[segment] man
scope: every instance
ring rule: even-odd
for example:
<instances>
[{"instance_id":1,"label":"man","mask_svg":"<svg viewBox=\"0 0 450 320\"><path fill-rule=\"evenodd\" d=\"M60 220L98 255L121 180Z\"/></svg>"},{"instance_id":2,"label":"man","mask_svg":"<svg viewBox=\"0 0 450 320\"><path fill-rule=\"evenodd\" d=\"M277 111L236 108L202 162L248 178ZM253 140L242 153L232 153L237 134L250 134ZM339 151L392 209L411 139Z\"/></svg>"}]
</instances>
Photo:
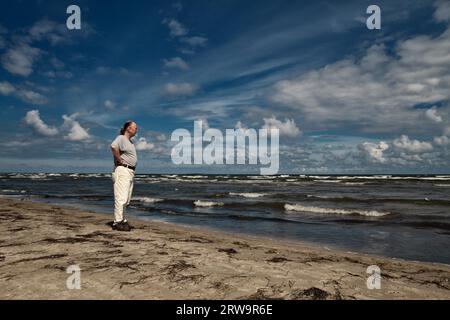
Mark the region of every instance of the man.
<instances>
[{"instance_id":1,"label":"man","mask_svg":"<svg viewBox=\"0 0 450 320\"><path fill-rule=\"evenodd\" d=\"M130 231L131 227L124 217L126 206L129 205L133 188L133 182L137 161L137 155L136 150L131 138L135 136L137 132L137 124L133 121L127 121L120 130L120 135L112 142L111 147L112 153L114 157L115 169L112 175L112 177L114 184L114 216L115 218L112 226L113 230L124 231Z\"/></svg>"}]
</instances>

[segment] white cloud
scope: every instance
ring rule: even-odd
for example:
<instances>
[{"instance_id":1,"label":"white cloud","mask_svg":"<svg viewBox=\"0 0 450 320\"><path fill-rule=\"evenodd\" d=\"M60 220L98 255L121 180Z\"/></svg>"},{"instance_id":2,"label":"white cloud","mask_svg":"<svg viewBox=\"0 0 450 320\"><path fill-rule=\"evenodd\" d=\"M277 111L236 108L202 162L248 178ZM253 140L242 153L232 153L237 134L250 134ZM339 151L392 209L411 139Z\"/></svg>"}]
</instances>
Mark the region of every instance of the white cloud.
<instances>
[{"instance_id":1,"label":"white cloud","mask_svg":"<svg viewBox=\"0 0 450 320\"><path fill-rule=\"evenodd\" d=\"M170 31L170 35L175 37L182 36L186 35L188 31L187 30L180 22L175 19L164 19L163 22L163 24L167 25Z\"/></svg>"},{"instance_id":2,"label":"white cloud","mask_svg":"<svg viewBox=\"0 0 450 320\"><path fill-rule=\"evenodd\" d=\"M105 100L104 105L107 109L114 109L115 107L115 103L114 103L110 100Z\"/></svg>"},{"instance_id":3,"label":"white cloud","mask_svg":"<svg viewBox=\"0 0 450 320\"><path fill-rule=\"evenodd\" d=\"M370 161L378 163L385 163L387 160L384 155L384 150L385 152L388 148L389 150L389 146L386 142L382 141L381 140L378 144L369 142L365 142L359 145L359 149L363 151Z\"/></svg>"},{"instance_id":4,"label":"white cloud","mask_svg":"<svg viewBox=\"0 0 450 320\"><path fill-rule=\"evenodd\" d=\"M416 140L412 140L406 135L401 135L401 137L394 140L393 144L396 148L414 153L418 153L427 152L433 150L433 147L431 143L427 142L423 142Z\"/></svg>"},{"instance_id":5,"label":"white cloud","mask_svg":"<svg viewBox=\"0 0 450 320\"><path fill-rule=\"evenodd\" d=\"M447 0L440 0L435 3L436 11L435 9L434 18L439 22L449 22L450 20L450 2Z\"/></svg>"},{"instance_id":6,"label":"white cloud","mask_svg":"<svg viewBox=\"0 0 450 320\"><path fill-rule=\"evenodd\" d=\"M440 136L434 137L434 143L439 146L443 146L450 145L450 127L446 127L442 136Z\"/></svg>"},{"instance_id":7,"label":"white cloud","mask_svg":"<svg viewBox=\"0 0 450 320\"><path fill-rule=\"evenodd\" d=\"M53 21L45 18L36 22L28 31L28 39L31 41L38 41L47 40L52 46L57 45L63 43L74 43L74 40L80 37L85 38L96 32L91 25L87 22L83 20L82 29L75 33L71 32L67 29L66 24L60 21L59 22Z\"/></svg>"},{"instance_id":8,"label":"white cloud","mask_svg":"<svg viewBox=\"0 0 450 320\"><path fill-rule=\"evenodd\" d=\"M184 43L188 44L193 47L201 47L205 46L208 40L207 38L199 36L194 36L190 37L184 37L180 38L180 41Z\"/></svg>"},{"instance_id":9,"label":"white cloud","mask_svg":"<svg viewBox=\"0 0 450 320\"><path fill-rule=\"evenodd\" d=\"M450 138L447 136L443 135L443 136L434 137L434 142L436 145L443 146L450 145Z\"/></svg>"},{"instance_id":10,"label":"white cloud","mask_svg":"<svg viewBox=\"0 0 450 320\"><path fill-rule=\"evenodd\" d=\"M426 117L431 120L437 123L441 123L442 121L442 117L437 114L437 110L436 107L433 107L429 109L425 112Z\"/></svg>"},{"instance_id":11,"label":"white cloud","mask_svg":"<svg viewBox=\"0 0 450 320\"><path fill-rule=\"evenodd\" d=\"M295 78L283 80L276 83L271 99L298 113L309 126L321 129L356 126L367 132L404 132L405 128L417 131L417 123L422 115L422 111L413 107L419 104L430 104L450 99L450 29L448 28L439 36L416 36L407 40L397 41L392 55L383 45L372 45L361 58L350 57L343 59L319 69L307 72Z\"/></svg>"},{"instance_id":12,"label":"white cloud","mask_svg":"<svg viewBox=\"0 0 450 320\"><path fill-rule=\"evenodd\" d=\"M180 83L176 84L172 83L168 83L165 87L165 91L167 95L174 96L191 96L198 90L198 86L194 84L188 83Z\"/></svg>"},{"instance_id":13,"label":"white cloud","mask_svg":"<svg viewBox=\"0 0 450 320\"><path fill-rule=\"evenodd\" d=\"M17 96L22 100L29 103L33 104L42 105L47 103L48 99L44 96L41 94L31 90L23 89L21 89L17 91Z\"/></svg>"},{"instance_id":14,"label":"white cloud","mask_svg":"<svg viewBox=\"0 0 450 320\"><path fill-rule=\"evenodd\" d=\"M64 135L64 139L72 141L87 141L91 139L91 137L86 129L85 129L80 125L78 121L75 120L76 115L66 116L68 115L63 115L62 117L64 120L63 128L64 127L68 128L69 132L65 137Z\"/></svg>"},{"instance_id":15,"label":"white cloud","mask_svg":"<svg viewBox=\"0 0 450 320\"><path fill-rule=\"evenodd\" d=\"M274 128L279 129L280 133L280 137L282 135L290 137L295 137L300 135L301 133L300 129L297 126L294 120L292 119L285 119L285 123L279 120L277 120L275 116L270 117L272 118L263 118L264 124L261 128L268 129L272 129Z\"/></svg>"},{"instance_id":16,"label":"white cloud","mask_svg":"<svg viewBox=\"0 0 450 320\"><path fill-rule=\"evenodd\" d=\"M249 129L240 121L238 121L235 125L235 129L245 129L243 130Z\"/></svg>"},{"instance_id":17,"label":"white cloud","mask_svg":"<svg viewBox=\"0 0 450 320\"><path fill-rule=\"evenodd\" d=\"M32 111L28 111L24 119L26 123L30 126L38 133L45 136L53 136L58 134L58 130L57 129L53 127L49 127L48 125L44 123L40 117L39 112L38 110L30 110Z\"/></svg>"},{"instance_id":18,"label":"white cloud","mask_svg":"<svg viewBox=\"0 0 450 320\"><path fill-rule=\"evenodd\" d=\"M5 96L10 95L10 94L15 92L15 88L9 82L5 81L1 82L0 83L0 94L5 95Z\"/></svg>"},{"instance_id":19,"label":"white cloud","mask_svg":"<svg viewBox=\"0 0 450 320\"><path fill-rule=\"evenodd\" d=\"M181 58L179 57L175 57L168 60L166 59L164 59L164 66L167 68L178 68L185 71L186 70L190 69L189 68L188 64Z\"/></svg>"},{"instance_id":20,"label":"white cloud","mask_svg":"<svg viewBox=\"0 0 450 320\"><path fill-rule=\"evenodd\" d=\"M20 43L10 48L2 55L1 60L3 68L9 72L13 74L22 76L26 77L30 75L33 71L33 64L37 58L41 55L41 50L37 48L31 46L25 43Z\"/></svg>"},{"instance_id":21,"label":"white cloud","mask_svg":"<svg viewBox=\"0 0 450 320\"><path fill-rule=\"evenodd\" d=\"M45 104L49 101L46 97L39 93L28 89L14 87L12 84L6 81L2 81L4 82L0 82L0 94L3 95L7 96L11 94L13 94L23 101L33 104L41 105Z\"/></svg>"},{"instance_id":22,"label":"white cloud","mask_svg":"<svg viewBox=\"0 0 450 320\"><path fill-rule=\"evenodd\" d=\"M136 149L139 151L148 151L153 149L154 148L154 144L150 143L146 141L146 138L142 137L138 139L138 140L135 144Z\"/></svg>"},{"instance_id":23,"label":"white cloud","mask_svg":"<svg viewBox=\"0 0 450 320\"><path fill-rule=\"evenodd\" d=\"M55 45L65 41L67 41L65 35L67 31L65 24L59 24L53 21L46 19L38 21L30 28L29 33L31 39L38 41L46 39L53 45Z\"/></svg>"},{"instance_id":24,"label":"white cloud","mask_svg":"<svg viewBox=\"0 0 450 320\"><path fill-rule=\"evenodd\" d=\"M160 142L168 140L167 139L167 138L165 134L158 134L156 137L157 141L161 141Z\"/></svg>"},{"instance_id":25,"label":"white cloud","mask_svg":"<svg viewBox=\"0 0 450 320\"><path fill-rule=\"evenodd\" d=\"M67 71L55 71L52 70L45 72L42 74L49 78L54 78L61 77L59 78L69 79L73 78L73 74L71 72Z\"/></svg>"}]
</instances>

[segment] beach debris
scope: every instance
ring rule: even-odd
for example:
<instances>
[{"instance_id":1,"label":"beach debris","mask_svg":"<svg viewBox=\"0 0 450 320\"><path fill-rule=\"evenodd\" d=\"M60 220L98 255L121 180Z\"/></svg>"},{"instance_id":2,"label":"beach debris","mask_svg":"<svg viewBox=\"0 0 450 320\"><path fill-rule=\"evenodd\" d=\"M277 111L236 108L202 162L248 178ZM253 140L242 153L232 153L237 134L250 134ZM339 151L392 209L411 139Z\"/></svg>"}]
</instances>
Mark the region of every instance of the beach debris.
<instances>
[{"instance_id":1,"label":"beach debris","mask_svg":"<svg viewBox=\"0 0 450 320\"><path fill-rule=\"evenodd\" d=\"M269 262L280 263L280 262L293 261L284 257L273 257L274 258L267 260Z\"/></svg>"},{"instance_id":2,"label":"beach debris","mask_svg":"<svg viewBox=\"0 0 450 320\"><path fill-rule=\"evenodd\" d=\"M239 253L233 248L219 248L218 251L220 252L224 252L230 255L233 254Z\"/></svg>"},{"instance_id":3,"label":"beach debris","mask_svg":"<svg viewBox=\"0 0 450 320\"><path fill-rule=\"evenodd\" d=\"M309 300L320 300L335 299L334 295L333 295L326 291L316 287L312 287L307 289L301 290L295 290L289 294L290 295L286 298L297 300L302 300L300 299Z\"/></svg>"}]
</instances>

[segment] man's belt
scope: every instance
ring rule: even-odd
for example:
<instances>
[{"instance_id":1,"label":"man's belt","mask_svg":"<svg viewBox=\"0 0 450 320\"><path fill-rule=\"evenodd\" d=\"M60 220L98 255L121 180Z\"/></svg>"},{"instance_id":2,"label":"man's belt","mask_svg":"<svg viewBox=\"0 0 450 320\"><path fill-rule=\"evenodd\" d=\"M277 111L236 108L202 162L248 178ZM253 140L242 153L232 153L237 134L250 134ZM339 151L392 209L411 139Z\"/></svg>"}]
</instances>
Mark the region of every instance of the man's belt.
<instances>
[{"instance_id":1,"label":"man's belt","mask_svg":"<svg viewBox=\"0 0 450 320\"><path fill-rule=\"evenodd\" d=\"M119 164L119 166L122 166L130 169L134 171L136 168L135 166L131 166L126 164L121 163L123 164Z\"/></svg>"}]
</instances>

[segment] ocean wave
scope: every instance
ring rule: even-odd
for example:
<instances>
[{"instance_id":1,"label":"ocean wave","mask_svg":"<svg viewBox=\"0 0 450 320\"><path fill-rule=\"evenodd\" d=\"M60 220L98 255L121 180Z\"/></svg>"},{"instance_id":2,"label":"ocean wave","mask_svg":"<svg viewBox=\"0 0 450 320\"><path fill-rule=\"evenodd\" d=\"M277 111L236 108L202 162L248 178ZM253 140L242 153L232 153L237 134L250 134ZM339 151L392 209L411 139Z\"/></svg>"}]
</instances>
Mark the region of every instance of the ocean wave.
<instances>
[{"instance_id":1,"label":"ocean wave","mask_svg":"<svg viewBox=\"0 0 450 320\"><path fill-rule=\"evenodd\" d=\"M329 199L331 200L336 199L334 200L338 199L337 200L345 199L345 197L341 196L331 196L317 195L313 195L307 194L306 197L309 198L325 199ZM352 198L347 198L350 199Z\"/></svg>"},{"instance_id":2,"label":"ocean wave","mask_svg":"<svg viewBox=\"0 0 450 320\"><path fill-rule=\"evenodd\" d=\"M450 187L450 184L434 184L434 186L441 187Z\"/></svg>"},{"instance_id":3,"label":"ocean wave","mask_svg":"<svg viewBox=\"0 0 450 320\"><path fill-rule=\"evenodd\" d=\"M179 176L175 174L171 175L162 175L162 177L171 178L175 178Z\"/></svg>"},{"instance_id":4,"label":"ocean wave","mask_svg":"<svg viewBox=\"0 0 450 320\"><path fill-rule=\"evenodd\" d=\"M383 212L372 210L347 209L343 209L325 208L321 207L305 206L298 204L285 204L284 208L286 211L305 212L320 213L331 214L350 215L355 214L364 216L377 217L385 216L391 213L387 212Z\"/></svg>"},{"instance_id":5,"label":"ocean wave","mask_svg":"<svg viewBox=\"0 0 450 320\"><path fill-rule=\"evenodd\" d=\"M86 174L84 175L83 176L83 177L90 178L102 178L105 176L102 174Z\"/></svg>"},{"instance_id":6,"label":"ocean wave","mask_svg":"<svg viewBox=\"0 0 450 320\"><path fill-rule=\"evenodd\" d=\"M132 200L147 203L151 203L160 202L164 200L164 199L159 198L143 197L133 197Z\"/></svg>"},{"instance_id":7,"label":"ocean wave","mask_svg":"<svg viewBox=\"0 0 450 320\"><path fill-rule=\"evenodd\" d=\"M9 178L18 179L37 179L48 180L47 177L47 175L42 173L38 173L40 174L15 174L9 175Z\"/></svg>"},{"instance_id":8,"label":"ocean wave","mask_svg":"<svg viewBox=\"0 0 450 320\"><path fill-rule=\"evenodd\" d=\"M363 182L343 182L344 185L364 185L367 183Z\"/></svg>"},{"instance_id":9,"label":"ocean wave","mask_svg":"<svg viewBox=\"0 0 450 320\"><path fill-rule=\"evenodd\" d=\"M230 192L229 195L232 196L240 196L246 198L256 198L263 197L267 194L263 193L253 193L249 192L245 193L236 193Z\"/></svg>"},{"instance_id":10,"label":"ocean wave","mask_svg":"<svg viewBox=\"0 0 450 320\"><path fill-rule=\"evenodd\" d=\"M200 207L207 207L218 206L222 206L225 204L222 202L216 202L210 201L196 200L195 202L194 200L194 205Z\"/></svg>"},{"instance_id":11,"label":"ocean wave","mask_svg":"<svg viewBox=\"0 0 450 320\"><path fill-rule=\"evenodd\" d=\"M3 192L13 193L11 192L15 193L26 193L26 190L20 190L6 189L2 189L2 193Z\"/></svg>"},{"instance_id":12,"label":"ocean wave","mask_svg":"<svg viewBox=\"0 0 450 320\"><path fill-rule=\"evenodd\" d=\"M208 177L209 176L199 175L186 175L182 176L183 178L188 179L207 179Z\"/></svg>"}]
</instances>

